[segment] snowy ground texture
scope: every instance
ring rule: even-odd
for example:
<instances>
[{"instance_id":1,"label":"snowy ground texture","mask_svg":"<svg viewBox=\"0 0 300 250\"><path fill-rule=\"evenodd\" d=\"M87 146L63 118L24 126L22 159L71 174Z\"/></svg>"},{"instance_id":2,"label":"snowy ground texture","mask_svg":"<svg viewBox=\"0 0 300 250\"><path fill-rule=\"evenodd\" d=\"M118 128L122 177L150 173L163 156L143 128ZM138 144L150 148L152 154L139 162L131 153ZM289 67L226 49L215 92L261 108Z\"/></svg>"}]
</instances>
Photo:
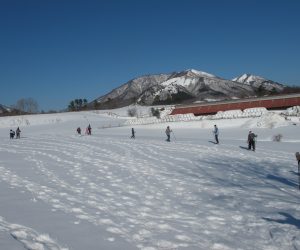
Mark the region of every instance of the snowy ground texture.
<instances>
[{"instance_id":1,"label":"snowy ground texture","mask_svg":"<svg viewBox=\"0 0 300 250\"><path fill-rule=\"evenodd\" d=\"M294 155L300 148L299 121L279 121L277 126L276 117L269 115L264 118L252 118L189 122L136 126L136 139L129 139L131 127L118 127L102 129L105 124L122 124L126 119L90 112L0 118L0 250L65 250L134 249L153 250L158 249L243 250L264 249L269 250L300 249L300 191L298 187L297 162ZM257 152L248 151L246 141L249 128L258 134ZM91 136L79 136L75 134L76 126L86 127L90 122L93 128ZM21 123L21 140L8 139L9 128L15 129ZM215 145L212 133L214 123L220 128L220 145ZM168 124L173 130L170 144L166 142L164 131ZM275 134L282 134L282 142L271 141Z\"/></svg>"}]
</instances>

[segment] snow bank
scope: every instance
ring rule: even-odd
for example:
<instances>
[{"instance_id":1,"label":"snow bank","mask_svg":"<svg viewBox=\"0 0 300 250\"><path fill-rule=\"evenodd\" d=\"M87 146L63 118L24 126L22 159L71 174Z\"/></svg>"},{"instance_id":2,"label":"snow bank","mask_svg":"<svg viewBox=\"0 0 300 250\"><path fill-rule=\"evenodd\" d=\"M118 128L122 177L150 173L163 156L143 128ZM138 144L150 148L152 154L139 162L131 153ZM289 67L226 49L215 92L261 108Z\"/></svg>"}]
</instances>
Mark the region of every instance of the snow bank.
<instances>
[{"instance_id":1,"label":"snow bank","mask_svg":"<svg viewBox=\"0 0 300 250\"><path fill-rule=\"evenodd\" d=\"M209 120L229 119L246 118L250 118L259 117L268 112L266 108L260 107L262 108L257 108L245 109L244 111L238 110L219 111L216 115L202 116L196 116L192 113L186 114L170 115L166 115L171 112L171 109L168 110L166 109L167 114L158 119L156 117L140 118L132 119L125 122L125 125L141 125L161 123L174 122L198 121Z\"/></svg>"},{"instance_id":2,"label":"snow bank","mask_svg":"<svg viewBox=\"0 0 300 250\"><path fill-rule=\"evenodd\" d=\"M300 106L293 106L295 107L288 108L286 111L282 112L284 115L291 116L300 116Z\"/></svg>"},{"instance_id":3,"label":"snow bank","mask_svg":"<svg viewBox=\"0 0 300 250\"><path fill-rule=\"evenodd\" d=\"M1 117L0 120L0 127L4 128L9 127L14 127L23 126L21 127L32 125L56 124L70 119L66 115L60 114L48 114L46 115L33 115L15 116Z\"/></svg>"},{"instance_id":4,"label":"snow bank","mask_svg":"<svg viewBox=\"0 0 300 250\"><path fill-rule=\"evenodd\" d=\"M22 226L24 225L14 224L10 223L4 220L4 218L0 216L0 227L1 231L9 232L11 236L15 239L23 244L26 249L35 250L43 250L47 249L52 250L68 250L68 248L63 247L59 245L47 234L40 234L34 230L28 227Z\"/></svg>"},{"instance_id":5,"label":"snow bank","mask_svg":"<svg viewBox=\"0 0 300 250\"><path fill-rule=\"evenodd\" d=\"M257 107L259 108L251 108L243 110L233 110L223 111L219 111L216 115L212 116L212 119L229 119L238 118L255 117L259 117L268 112L266 108L262 107Z\"/></svg>"},{"instance_id":6,"label":"snow bank","mask_svg":"<svg viewBox=\"0 0 300 250\"><path fill-rule=\"evenodd\" d=\"M278 114L272 112L268 112L260 117L258 120L252 120L247 123L246 127L251 128L257 127L264 128L274 128L278 127L285 126L289 125L288 121L286 121L284 117L283 117Z\"/></svg>"},{"instance_id":7,"label":"snow bank","mask_svg":"<svg viewBox=\"0 0 300 250\"><path fill-rule=\"evenodd\" d=\"M86 125L90 123L99 124L108 123L112 125L117 123L118 127L122 123L124 118L121 117L117 114L113 112L103 111L84 111L82 112L69 112L65 113L45 114L28 115L18 116L14 116L0 117L0 128L9 128L24 127L42 125L53 125L62 124L68 122L73 122L75 126L82 124Z\"/></svg>"}]
</instances>

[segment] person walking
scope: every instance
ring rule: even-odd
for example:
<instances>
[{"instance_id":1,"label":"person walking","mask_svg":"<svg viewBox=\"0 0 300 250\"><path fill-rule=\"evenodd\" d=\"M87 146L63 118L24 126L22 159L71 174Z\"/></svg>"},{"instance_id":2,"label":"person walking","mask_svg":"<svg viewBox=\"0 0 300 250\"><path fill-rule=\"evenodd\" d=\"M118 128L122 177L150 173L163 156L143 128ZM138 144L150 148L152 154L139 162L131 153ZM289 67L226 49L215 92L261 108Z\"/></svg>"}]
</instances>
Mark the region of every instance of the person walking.
<instances>
[{"instance_id":1,"label":"person walking","mask_svg":"<svg viewBox=\"0 0 300 250\"><path fill-rule=\"evenodd\" d=\"M19 127L18 127L16 131L16 139L20 139L20 135L21 131Z\"/></svg>"},{"instance_id":2,"label":"person walking","mask_svg":"<svg viewBox=\"0 0 300 250\"><path fill-rule=\"evenodd\" d=\"M165 132L167 136L167 140L166 141L170 142L170 135L172 131L168 125Z\"/></svg>"},{"instance_id":3,"label":"person walking","mask_svg":"<svg viewBox=\"0 0 300 250\"><path fill-rule=\"evenodd\" d=\"M298 152L296 152L295 155L298 162L299 167L300 165L300 153Z\"/></svg>"},{"instance_id":4,"label":"person walking","mask_svg":"<svg viewBox=\"0 0 300 250\"><path fill-rule=\"evenodd\" d=\"M92 131L90 123L87 128L88 134L89 135L91 135L91 129Z\"/></svg>"},{"instance_id":5,"label":"person walking","mask_svg":"<svg viewBox=\"0 0 300 250\"><path fill-rule=\"evenodd\" d=\"M300 191L300 153L298 152L297 151L295 155L298 163L298 187Z\"/></svg>"},{"instance_id":6,"label":"person walking","mask_svg":"<svg viewBox=\"0 0 300 250\"><path fill-rule=\"evenodd\" d=\"M131 130L132 133L131 138L134 139L135 139L135 131L133 127Z\"/></svg>"},{"instance_id":7,"label":"person walking","mask_svg":"<svg viewBox=\"0 0 300 250\"><path fill-rule=\"evenodd\" d=\"M79 126L77 129L77 132L80 136L81 134L81 128Z\"/></svg>"},{"instance_id":8,"label":"person walking","mask_svg":"<svg viewBox=\"0 0 300 250\"><path fill-rule=\"evenodd\" d=\"M214 125L214 128L213 133L215 137L216 144L219 144L218 135L219 137L219 130L217 126L218 125Z\"/></svg>"},{"instance_id":9,"label":"person walking","mask_svg":"<svg viewBox=\"0 0 300 250\"><path fill-rule=\"evenodd\" d=\"M248 150L251 150L251 147L254 152L255 150L255 138L258 136L255 134L250 130L248 136Z\"/></svg>"}]
</instances>

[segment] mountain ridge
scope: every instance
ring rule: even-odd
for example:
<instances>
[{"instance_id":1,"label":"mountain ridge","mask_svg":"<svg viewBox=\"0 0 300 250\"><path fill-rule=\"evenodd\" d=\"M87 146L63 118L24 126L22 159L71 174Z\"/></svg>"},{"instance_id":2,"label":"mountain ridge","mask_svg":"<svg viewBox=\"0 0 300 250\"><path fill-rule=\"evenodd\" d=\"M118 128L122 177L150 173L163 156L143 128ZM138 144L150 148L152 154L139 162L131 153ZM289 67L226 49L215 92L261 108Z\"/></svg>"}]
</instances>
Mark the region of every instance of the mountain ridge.
<instances>
[{"instance_id":1,"label":"mountain ridge","mask_svg":"<svg viewBox=\"0 0 300 250\"><path fill-rule=\"evenodd\" d=\"M274 81L267 79L263 77L247 73L245 73L238 77L232 79L232 81L234 81L250 85L255 88L258 88L262 86L267 90L271 91L274 88L279 91L282 91L284 87L284 85Z\"/></svg>"},{"instance_id":2,"label":"mountain ridge","mask_svg":"<svg viewBox=\"0 0 300 250\"><path fill-rule=\"evenodd\" d=\"M114 89L105 95L95 99L92 103L96 108L115 108L137 103L143 105L170 104L182 103L203 102L222 100L236 99L248 97L254 97L263 93L264 94L280 93L283 89L285 85L261 77L249 74L244 74L231 80L224 79L215 75L206 72L193 69L189 69L183 71L164 74L147 75L135 78Z\"/></svg>"}]
</instances>

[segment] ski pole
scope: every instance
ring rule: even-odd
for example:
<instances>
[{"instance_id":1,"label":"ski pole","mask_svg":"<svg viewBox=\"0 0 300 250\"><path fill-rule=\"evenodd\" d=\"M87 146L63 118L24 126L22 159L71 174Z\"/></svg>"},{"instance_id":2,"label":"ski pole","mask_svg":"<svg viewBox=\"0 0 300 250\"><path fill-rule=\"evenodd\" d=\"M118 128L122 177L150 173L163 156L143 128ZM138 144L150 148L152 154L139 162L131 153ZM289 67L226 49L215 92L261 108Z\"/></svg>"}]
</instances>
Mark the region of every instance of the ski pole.
<instances>
[{"instance_id":1,"label":"ski pole","mask_svg":"<svg viewBox=\"0 0 300 250\"><path fill-rule=\"evenodd\" d=\"M298 187L300 191L300 160L298 163Z\"/></svg>"},{"instance_id":2,"label":"ski pole","mask_svg":"<svg viewBox=\"0 0 300 250\"><path fill-rule=\"evenodd\" d=\"M172 131L174 139L177 141L176 137L173 131Z\"/></svg>"},{"instance_id":3,"label":"ski pole","mask_svg":"<svg viewBox=\"0 0 300 250\"><path fill-rule=\"evenodd\" d=\"M90 123L86 115L83 115L83 117L90 125Z\"/></svg>"},{"instance_id":4,"label":"ski pole","mask_svg":"<svg viewBox=\"0 0 300 250\"><path fill-rule=\"evenodd\" d=\"M296 152L295 154L298 164L298 187L300 191L300 156L299 152Z\"/></svg>"}]
</instances>

